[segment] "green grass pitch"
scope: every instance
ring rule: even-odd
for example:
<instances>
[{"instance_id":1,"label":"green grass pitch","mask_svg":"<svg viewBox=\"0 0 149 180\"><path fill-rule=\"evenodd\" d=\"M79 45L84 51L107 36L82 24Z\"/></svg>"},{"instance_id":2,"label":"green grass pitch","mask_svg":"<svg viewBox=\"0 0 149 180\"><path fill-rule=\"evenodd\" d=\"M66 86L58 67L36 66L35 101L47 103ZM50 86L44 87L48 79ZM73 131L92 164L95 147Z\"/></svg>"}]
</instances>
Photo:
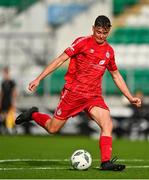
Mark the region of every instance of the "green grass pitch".
<instances>
[{"instance_id":1,"label":"green grass pitch","mask_svg":"<svg viewBox=\"0 0 149 180\"><path fill-rule=\"evenodd\" d=\"M98 169L99 163L99 157L98 140L94 140L87 137L81 136L57 136L0 136L0 179L65 179L149 179L149 141L136 141L132 142L128 140L123 139L117 140L113 140L113 154L119 157L118 163L122 163L126 164L126 168L124 171L120 172L102 171ZM72 153L78 149L85 149L91 153L93 160L92 166L88 170L82 171L73 170L70 165L69 159Z\"/></svg>"}]
</instances>

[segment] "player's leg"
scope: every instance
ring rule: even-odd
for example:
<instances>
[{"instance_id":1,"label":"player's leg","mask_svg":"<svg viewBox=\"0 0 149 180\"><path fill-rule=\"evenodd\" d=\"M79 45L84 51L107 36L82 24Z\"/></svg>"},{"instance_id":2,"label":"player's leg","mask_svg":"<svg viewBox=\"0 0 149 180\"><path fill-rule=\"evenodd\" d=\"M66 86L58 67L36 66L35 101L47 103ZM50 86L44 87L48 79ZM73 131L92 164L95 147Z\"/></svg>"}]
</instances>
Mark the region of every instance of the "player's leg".
<instances>
[{"instance_id":1,"label":"player's leg","mask_svg":"<svg viewBox=\"0 0 149 180\"><path fill-rule=\"evenodd\" d=\"M3 108L0 113L0 124L2 131L2 132L6 132L6 123L5 125L6 119L6 113L7 112L3 111Z\"/></svg>"},{"instance_id":2,"label":"player's leg","mask_svg":"<svg viewBox=\"0 0 149 180\"><path fill-rule=\"evenodd\" d=\"M15 108L12 107L11 106L7 112L5 120L5 125L8 133L13 134L15 131Z\"/></svg>"},{"instance_id":3,"label":"player's leg","mask_svg":"<svg viewBox=\"0 0 149 180\"><path fill-rule=\"evenodd\" d=\"M124 169L125 167L125 165L115 164L109 159L111 159L112 149L112 132L113 124L110 116L110 112L108 110L95 106L90 109L89 113L93 120L98 124L101 129L100 140L99 139L99 144L101 155L101 169L104 170L111 170L120 171Z\"/></svg>"},{"instance_id":4,"label":"player's leg","mask_svg":"<svg viewBox=\"0 0 149 180\"><path fill-rule=\"evenodd\" d=\"M50 115L39 112L37 107L33 107L31 108L26 111L22 113L17 117L15 122L16 124L20 124L25 122L33 120L39 125L45 129L50 133L56 133L65 123L65 121L66 117L65 119L64 117L62 121L57 118L51 118ZM60 101L59 105L63 103L63 101L62 100L67 93L67 90L63 89L61 94Z\"/></svg>"},{"instance_id":5,"label":"player's leg","mask_svg":"<svg viewBox=\"0 0 149 180\"><path fill-rule=\"evenodd\" d=\"M63 119L63 120L53 117L52 119L49 114L47 114L39 112L33 112L31 117L37 124L41 126L48 131L48 132L53 134L59 131L64 125L67 119Z\"/></svg>"},{"instance_id":6,"label":"player's leg","mask_svg":"<svg viewBox=\"0 0 149 180\"><path fill-rule=\"evenodd\" d=\"M56 133L63 127L67 120L61 120L56 118L52 118L52 119L47 121L45 124L45 128L48 132L52 134Z\"/></svg>"},{"instance_id":7,"label":"player's leg","mask_svg":"<svg viewBox=\"0 0 149 180\"><path fill-rule=\"evenodd\" d=\"M32 113L32 118L35 122L41 126L50 133L52 134L56 133L63 127L66 122L67 118L65 121L65 119L61 120L57 118L53 117L52 119L50 116L50 115L39 112L36 112Z\"/></svg>"},{"instance_id":8,"label":"player's leg","mask_svg":"<svg viewBox=\"0 0 149 180\"><path fill-rule=\"evenodd\" d=\"M60 120L56 118L51 118L50 115L44 113L38 112L38 108L37 107L33 107L28 110L20 114L16 119L15 123L17 124L21 124L25 122L29 122L29 121L33 120L39 125L45 129L50 133L55 133L61 129L65 123L66 121L65 119L61 120Z\"/></svg>"},{"instance_id":9,"label":"player's leg","mask_svg":"<svg viewBox=\"0 0 149 180\"><path fill-rule=\"evenodd\" d=\"M99 142L101 151L101 161L104 162L102 161L107 161L111 159L112 147L112 131L113 125L111 120L109 111L99 107L94 107L89 111L90 115L92 118L98 125L101 129L100 138Z\"/></svg>"}]
</instances>

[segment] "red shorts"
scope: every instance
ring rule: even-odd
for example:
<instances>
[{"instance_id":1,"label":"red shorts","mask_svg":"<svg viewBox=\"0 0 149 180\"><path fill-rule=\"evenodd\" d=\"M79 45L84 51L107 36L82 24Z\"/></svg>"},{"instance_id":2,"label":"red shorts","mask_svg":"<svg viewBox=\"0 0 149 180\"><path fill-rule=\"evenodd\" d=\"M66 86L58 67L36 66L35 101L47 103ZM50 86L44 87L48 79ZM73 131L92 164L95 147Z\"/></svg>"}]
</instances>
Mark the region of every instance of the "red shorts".
<instances>
[{"instance_id":1,"label":"red shorts","mask_svg":"<svg viewBox=\"0 0 149 180\"><path fill-rule=\"evenodd\" d=\"M92 107L97 106L107 110L109 110L108 106L105 103L102 97L103 96L93 97L89 97L87 98L82 95L75 92L70 91L66 89L65 88L62 92L60 99L60 101L54 114L54 117L61 120L67 120L67 119L76 115L82 111L86 111L89 115L89 113Z\"/></svg>"}]
</instances>

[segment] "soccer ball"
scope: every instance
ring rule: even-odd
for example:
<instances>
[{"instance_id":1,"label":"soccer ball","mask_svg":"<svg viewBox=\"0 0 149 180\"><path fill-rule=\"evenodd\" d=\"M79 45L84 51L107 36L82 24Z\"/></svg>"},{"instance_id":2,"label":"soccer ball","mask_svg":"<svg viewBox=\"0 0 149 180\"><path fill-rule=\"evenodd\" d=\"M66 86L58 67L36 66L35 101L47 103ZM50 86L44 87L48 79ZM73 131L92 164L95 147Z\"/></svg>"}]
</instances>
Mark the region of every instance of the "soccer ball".
<instances>
[{"instance_id":1,"label":"soccer ball","mask_svg":"<svg viewBox=\"0 0 149 180\"><path fill-rule=\"evenodd\" d=\"M72 154L71 159L71 164L74 169L81 170L86 170L90 167L92 162L92 158L89 152L85 151L87 150L79 149L81 150L77 150Z\"/></svg>"}]
</instances>

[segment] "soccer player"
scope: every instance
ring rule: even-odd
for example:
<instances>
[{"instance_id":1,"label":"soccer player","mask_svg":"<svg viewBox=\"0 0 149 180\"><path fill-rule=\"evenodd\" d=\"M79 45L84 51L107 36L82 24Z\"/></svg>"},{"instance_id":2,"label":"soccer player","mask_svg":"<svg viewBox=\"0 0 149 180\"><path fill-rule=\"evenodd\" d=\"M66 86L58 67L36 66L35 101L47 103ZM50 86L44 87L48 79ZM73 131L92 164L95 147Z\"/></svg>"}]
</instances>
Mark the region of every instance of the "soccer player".
<instances>
[{"instance_id":1,"label":"soccer player","mask_svg":"<svg viewBox=\"0 0 149 180\"><path fill-rule=\"evenodd\" d=\"M119 164L115 164L113 160L111 160L112 148L112 128L113 126L111 118L109 109L104 100L102 96L101 81L106 69L110 72L115 83L124 95L130 102L138 107L142 106L141 105L141 99L132 96L118 70L116 63L115 64L114 52L111 46L107 43L106 38L108 37L111 27L111 23L108 17L101 15L96 18L96 19L94 24L92 28L93 34L85 37L80 37L75 40L69 48L65 49L63 53L52 61L43 71L38 77L29 84L29 90L34 91L39 84L41 80L51 73L59 67L66 61L70 58L70 63L65 78L66 82L63 89L61 94L60 101L56 110L53 118L46 114L40 113L37 107L33 107L18 116L16 120L16 124L20 124L27 121L33 120L48 131L50 133L55 133L61 129L69 118L76 115L80 112L83 111L87 112L90 117L98 124L101 129L99 144L101 155L101 170L109 170L120 171L125 169L125 165Z\"/></svg>"},{"instance_id":2,"label":"soccer player","mask_svg":"<svg viewBox=\"0 0 149 180\"><path fill-rule=\"evenodd\" d=\"M1 85L0 96L0 114L5 124L6 130L9 132L7 133L12 133L14 132L15 118L16 102L17 94L16 85L15 81L11 78L9 68L7 67L6 66L3 70L3 77Z\"/></svg>"}]
</instances>

